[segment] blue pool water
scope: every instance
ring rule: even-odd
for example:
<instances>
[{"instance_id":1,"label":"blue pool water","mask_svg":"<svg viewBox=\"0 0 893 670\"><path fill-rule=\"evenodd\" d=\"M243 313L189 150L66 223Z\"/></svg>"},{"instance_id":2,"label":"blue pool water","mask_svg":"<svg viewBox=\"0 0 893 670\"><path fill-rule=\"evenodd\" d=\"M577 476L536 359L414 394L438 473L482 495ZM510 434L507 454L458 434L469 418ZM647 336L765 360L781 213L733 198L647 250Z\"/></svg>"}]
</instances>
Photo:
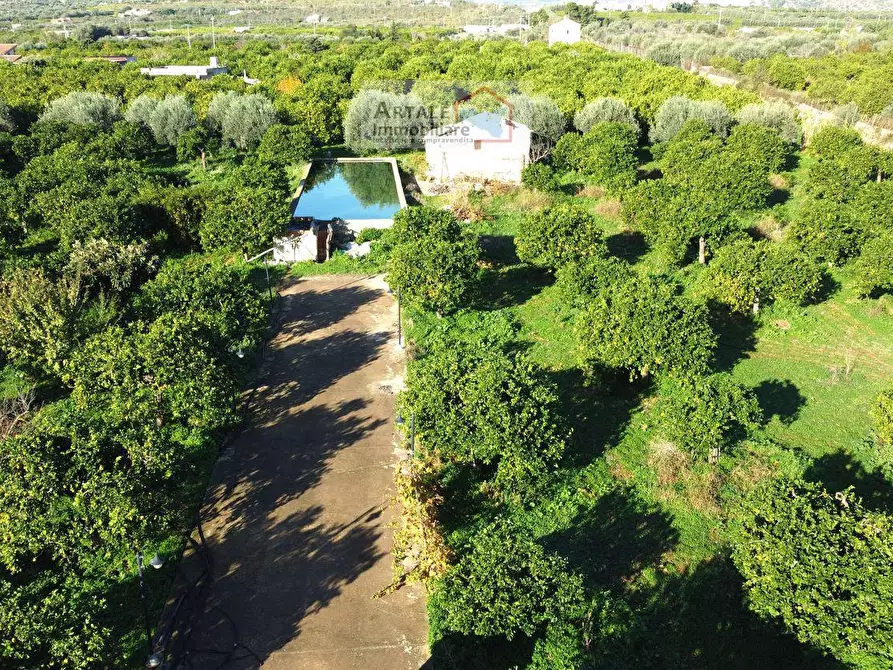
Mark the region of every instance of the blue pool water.
<instances>
[{"instance_id":1,"label":"blue pool water","mask_svg":"<svg viewBox=\"0 0 893 670\"><path fill-rule=\"evenodd\" d=\"M401 208L391 163L372 161L352 162L314 161L294 211L294 217L309 217L326 220L337 217L345 220L364 219L389 219Z\"/></svg>"}]
</instances>

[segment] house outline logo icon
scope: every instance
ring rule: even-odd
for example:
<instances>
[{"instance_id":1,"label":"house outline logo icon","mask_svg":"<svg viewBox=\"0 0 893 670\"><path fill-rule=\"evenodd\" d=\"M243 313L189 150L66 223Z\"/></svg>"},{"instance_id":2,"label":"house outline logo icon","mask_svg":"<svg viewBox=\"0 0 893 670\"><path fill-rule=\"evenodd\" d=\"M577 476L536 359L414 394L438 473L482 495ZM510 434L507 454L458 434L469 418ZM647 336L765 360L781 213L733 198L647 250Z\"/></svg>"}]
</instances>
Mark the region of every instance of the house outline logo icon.
<instances>
[{"instance_id":1,"label":"house outline logo icon","mask_svg":"<svg viewBox=\"0 0 893 670\"><path fill-rule=\"evenodd\" d=\"M488 86L482 86L467 94L456 99L453 104L454 120L457 124L461 121L459 111L462 103L469 102L477 97L486 95L492 97L500 104L505 107L507 111L505 119L508 130L508 135L506 138L492 139L483 139L475 141L481 143L511 143L513 134L514 125L512 120L513 116L513 104L506 98L500 95Z\"/></svg>"}]
</instances>

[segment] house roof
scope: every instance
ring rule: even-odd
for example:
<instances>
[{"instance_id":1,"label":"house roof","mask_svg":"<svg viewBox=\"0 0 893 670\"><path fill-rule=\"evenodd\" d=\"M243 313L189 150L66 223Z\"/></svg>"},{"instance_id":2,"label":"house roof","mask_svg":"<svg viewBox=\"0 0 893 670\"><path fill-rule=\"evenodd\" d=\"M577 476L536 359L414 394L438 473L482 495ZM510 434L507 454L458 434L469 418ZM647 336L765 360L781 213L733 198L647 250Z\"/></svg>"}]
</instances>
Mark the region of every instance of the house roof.
<instances>
[{"instance_id":1,"label":"house roof","mask_svg":"<svg viewBox=\"0 0 893 670\"><path fill-rule=\"evenodd\" d=\"M0 55L12 55L18 44L0 44Z\"/></svg>"},{"instance_id":2,"label":"house roof","mask_svg":"<svg viewBox=\"0 0 893 670\"><path fill-rule=\"evenodd\" d=\"M14 55L0 54L0 59L4 60L11 63L15 63L22 59L22 56Z\"/></svg>"},{"instance_id":3,"label":"house roof","mask_svg":"<svg viewBox=\"0 0 893 670\"><path fill-rule=\"evenodd\" d=\"M432 138L453 136L459 133L461 128L468 128L468 132L462 133L462 137L468 140L505 140L510 138L510 131L517 129L529 130L526 126L517 122L508 120L498 114L487 112L482 112L457 123L442 126L429 131L425 136Z\"/></svg>"},{"instance_id":4,"label":"house roof","mask_svg":"<svg viewBox=\"0 0 893 670\"><path fill-rule=\"evenodd\" d=\"M573 25L579 27L582 25L567 16L562 19L551 26Z\"/></svg>"}]
</instances>

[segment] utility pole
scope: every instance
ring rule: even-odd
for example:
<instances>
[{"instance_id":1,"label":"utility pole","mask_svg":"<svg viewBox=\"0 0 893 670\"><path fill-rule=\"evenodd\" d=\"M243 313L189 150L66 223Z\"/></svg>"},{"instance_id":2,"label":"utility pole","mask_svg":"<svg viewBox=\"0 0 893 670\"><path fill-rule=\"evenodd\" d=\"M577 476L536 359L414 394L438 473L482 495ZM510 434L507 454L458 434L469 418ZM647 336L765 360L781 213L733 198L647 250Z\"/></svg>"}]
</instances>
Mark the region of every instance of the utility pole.
<instances>
[{"instance_id":1,"label":"utility pole","mask_svg":"<svg viewBox=\"0 0 893 670\"><path fill-rule=\"evenodd\" d=\"M187 37L188 46L191 50L191 38L190 25L188 24L186 25Z\"/></svg>"},{"instance_id":2,"label":"utility pole","mask_svg":"<svg viewBox=\"0 0 893 670\"><path fill-rule=\"evenodd\" d=\"M212 44L212 48L216 50L216 41L215 22L215 18L212 14L211 19Z\"/></svg>"}]
</instances>

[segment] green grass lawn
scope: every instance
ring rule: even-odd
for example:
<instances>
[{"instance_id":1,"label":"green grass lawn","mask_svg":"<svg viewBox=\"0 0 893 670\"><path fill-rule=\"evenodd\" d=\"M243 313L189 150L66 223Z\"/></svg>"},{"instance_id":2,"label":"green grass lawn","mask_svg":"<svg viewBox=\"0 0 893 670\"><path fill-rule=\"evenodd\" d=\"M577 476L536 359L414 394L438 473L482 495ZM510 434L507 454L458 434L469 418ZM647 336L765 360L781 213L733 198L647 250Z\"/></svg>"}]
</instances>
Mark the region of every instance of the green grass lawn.
<instances>
[{"instance_id":1,"label":"green grass lawn","mask_svg":"<svg viewBox=\"0 0 893 670\"><path fill-rule=\"evenodd\" d=\"M721 331L715 366L755 389L767 420L756 436L722 457L718 466L694 461L655 432L649 412L654 391L647 382L590 388L578 364L577 340L572 317L565 310L549 274L518 262L512 239L526 210L549 203L521 191L485 199L483 219L472 224L481 236L485 259L475 311L504 312L519 322L518 344L555 377L575 431L565 466L553 476L547 503L513 513L521 524L546 545L562 553L593 587L622 590L636 611L633 637L644 650L635 662L650 658L657 667L736 667L815 668L836 666L772 627L754 619L743 601L740 578L728 560L726 513L738 495L777 469L823 482L832 492L853 484L870 502L889 502L889 485L877 473L876 455L870 445L869 405L893 376L893 299L859 300L849 288L849 278L844 271L833 272L833 287L824 302L802 309L773 304L754 317L728 321ZM593 196L574 199L600 217L611 252L655 271L660 263L620 222L613 202ZM692 265L674 274L688 289L696 283L701 268ZM453 542L473 532L476 521L450 530Z\"/></svg>"}]
</instances>

